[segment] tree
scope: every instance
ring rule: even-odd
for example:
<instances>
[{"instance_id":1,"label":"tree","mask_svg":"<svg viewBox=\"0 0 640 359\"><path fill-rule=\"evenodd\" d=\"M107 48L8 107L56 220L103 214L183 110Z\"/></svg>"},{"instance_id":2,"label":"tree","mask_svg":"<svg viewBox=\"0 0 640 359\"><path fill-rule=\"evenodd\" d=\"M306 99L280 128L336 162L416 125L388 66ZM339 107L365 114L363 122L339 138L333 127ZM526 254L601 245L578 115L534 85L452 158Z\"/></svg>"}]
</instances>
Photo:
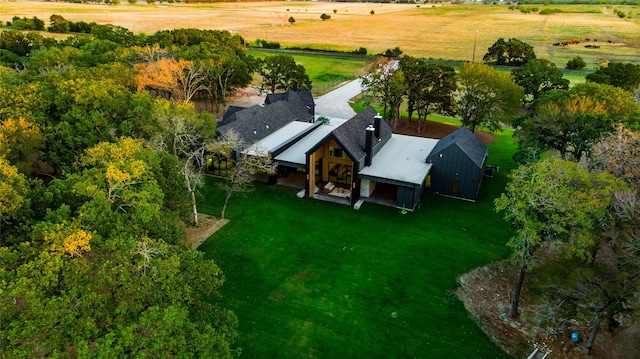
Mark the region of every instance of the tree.
<instances>
[{"instance_id":1,"label":"tree","mask_svg":"<svg viewBox=\"0 0 640 359\"><path fill-rule=\"evenodd\" d=\"M463 125L468 127L473 131L479 126L485 126L492 130L499 130L502 126L502 121L508 117L516 114L524 95L523 88L513 83L510 75L498 72L486 64L466 62L461 65L458 75L458 89L456 94L457 104L457 113Z\"/></svg>"},{"instance_id":2,"label":"tree","mask_svg":"<svg viewBox=\"0 0 640 359\"><path fill-rule=\"evenodd\" d=\"M247 191L249 186L252 182L254 173L264 173L268 175L274 174L277 168L277 164L273 162L268 154L261 153L261 149L253 149L251 155L247 147L235 132L230 131L223 135L216 147L217 152L229 156L235 155L234 167L227 179L226 192L221 213L221 219L225 219L225 211L232 194L238 192Z\"/></svg>"},{"instance_id":3,"label":"tree","mask_svg":"<svg viewBox=\"0 0 640 359\"><path fill-rule=\"evenodd\" d=\"M301 65L296 64L294 58L289 55L276 55L269 56L262 60L259 73L262 75L262 89L267 88L272 94L277 90L308 91L311 89L311 81L306 73L306 69Z\"/></svg>"},{"instance_id":4,"label":"tree","mask_svg":"<svg viewBox=\"0 0 640 359\"><path fill-rule=\"evenodd\" d=\"M532 59L523 66L513 69L511 73L516 84L524 88L525 95L531 95L534 101L543 93L555 89L563 89L565 90L569 88L569 80L565 79L561 71L552 63L545 59Z\"/></svg>"},{"instance_id":5,"label":"tree","mask_svg":"<svg viewBox=\"0 0 640 359\"><path fill-rule=\"evenodd\" d=\"M390 121L397 112L397 108L401 104L405 91L403 84L404 81L400 71L398 71L398 63L385 57L380 57L370 64L368 68L367 74L361 77L361 84L364 95L374 100L383 106L383 117Z\"/></svg>"},{"instance_id":6,"label":"tree","mask_svg":"<svg viewBox=\"0 0 640 359\"><path fill-rule=\"evenodd\" d=\"M50 19L50 25L48 29L49 32L60 33L65 33L69 32L69 24L67 20L63 17L60 15L52 14L49 19Z\"/></svg>"},{"instance_id":7,"label":"tree","mask_svg":"<svg viewBox=\"0 0 640 359\"><path fill-rule=\"evenodd\" d=\"M5 157L0 155L0 242L3 237L2 225L9 217L25 204L26 200L25 196L28 190L26 177L18 172L16 167L11 165Z\"/></svg>"},{"instance_id":8,"label":"tree","mask_svg":"<svg viewBox=\"0 0 640 359\"><path fill-rule=\"evenodd\" d=\"M294 17L290 16L288 20L288 22L291 23L289 24L293 26L296 21Z\"/></svg>"},{"instance_id":9,"label":"tree","mask_svg":"<svg viewBox=\"0 0 640 359\"><path fill-rule=\"evenodd\" d=\"M516 234L508 241L519 261L520 268L515 285L509 315L513 318L517 317L520 294L527 269L532 265L535 251L545 242L563 243L568 253L579 258L591 259L598 247L601 230L611 219L608 215L608 211L613 202L613 192L626 188L624 183L607 173L590 173L578 164L555 158L550 158L539 162L521 166L509 175L510 181L507 185L506 190L495 202L496 210L505 212L505 219L511 221L516 229Z\"/></svg>"},{"instance_id":10,"label":"tree","mask_svg":"<svg viewBox=\"0 0 640 359\"><path fill-rule=\"evenodd\" d=\"M573 70L581 70L585 68L586 67L586 63L583 58L579 56L575 56L567 62L566 67L566 69Z\"/></svg>"},{"instance_id":11,"label":"tree","mask_svg":"<svg viewBox=\"0 0 640 359\"><path fill-rule=\"evenodd\" d=\"M640 65L630 63L612 62L605 66L601 66L594 72L587 75L586 80L590 82L611 85L631 92L638 89L640 85Z\"/></svg>"},{"instance_id":12,"label":"tree","mask_svg":"<svg viewBox=\"0 0 640 359\"><path fill-rule=\"evenodd\" d=\"M536 58L534 50L532 46L515 38L512 38L507 41L500 37L488 50L488 52L483 56L483 61L488 62L494 62L498 65L519 66L526 64L528 61Z\"/></svg>"},{"instance_id":13,"label":"tree","mask_svg":"<svg viewBox=\"0 0 640 359\"><path fill-rule=\"evenodd\" d=\"M325 13L321 14L320 18L324 21L325 20L331 19L331 16Z\"/></svg>"},{"instance_id":14,"label":"tree","mask_svg":"<svg viewBox=\"0 0 640 359\"><path fill-rule=\"evenodd\" d=\"M40 128L37 124L27 120L23 117L17 119L7 118L0 123L0 156L6 157L11 163L19 168L20 172L28 175L31 174L31 165L37 155L37 153L43 146L44 138Z\"/></svg>"},{"instance_id":15,"label":"tree","mask_svg":"<svg viewBox=\"0 0 640 359\"><path fill-rule=\"evenodd\" d=\"M640 166L637 164L640 159L640 133L632 131L619 124L615 131L601 138L600 140L593 148L588 159L589 168L593 170L610 173L626 182L631 186L636 189L640 188Z\"/></svg>"},{"instance_id":16,"label":"tree","mask_svg":"<svg viewBox=\"0 0 640 359\"><path fill-rule=\"evenodd\" d=\"M420 131L421 123L424 122L429 114L434 112L446 115L453 114L455 109L455 102L453 94L456 89L456 75L453 67L439 63L429 63L424 59L418 59L407 56L400 59L399 66L404 75L405 85L407 92L407 109L410 123L414 111L418 111L418 131Z\"/></svg>"},{"instance_id":17,"label":"tree","mask_svg":"<svg viewBox=\"0 0 640 359\"><path fill-rule=\"evenodd\" d=\"M566 91L559 90L551 91L541 98L533 113L524 119L515 133L520 148L538 147L543 151L550 149L557 150L561 158L579 161L585 154L589 154L592 146L604 135L613 130L617 123L635 124L637 120L638 106L629 92L606 85L601 85L593 83L586 83L577 85Z\"/></svg>"},{"instance_id":18,"label":"tree","mask_svg":"<svg viewBox=\"0 0 640 359\"><path fill-rule=\"evenodd\" d=\"M190 101L197 91L207 89L203 84L206 75L203 66L193 63L195 62L180 59L176 60L172 58L163 58L156 61L148 63L141 63L134 65L134 68L140 71L138 78L138 91L145 89L149 89L156 92L156 94L181 101Z\"/></svg>"},{"instance_id":19,"label":"tree","mask_svg":"<svg viewBox=\"0 0 640 359\"><path fill-rule=\"evenodd\" d=\"M187 190L191 200L193 225L198 225L198 216L196 194L197 189L202 185L202 172L206 167L205 153L213 148L217 125L215 119L205 112L197 114L192 104L184 102L179 103L158 99L153 116L155 118L158 130L152 141L155 149L170 152L179 162L180 166L179 170L184 180L184 185Z\"/></svg>"}]
</instances>

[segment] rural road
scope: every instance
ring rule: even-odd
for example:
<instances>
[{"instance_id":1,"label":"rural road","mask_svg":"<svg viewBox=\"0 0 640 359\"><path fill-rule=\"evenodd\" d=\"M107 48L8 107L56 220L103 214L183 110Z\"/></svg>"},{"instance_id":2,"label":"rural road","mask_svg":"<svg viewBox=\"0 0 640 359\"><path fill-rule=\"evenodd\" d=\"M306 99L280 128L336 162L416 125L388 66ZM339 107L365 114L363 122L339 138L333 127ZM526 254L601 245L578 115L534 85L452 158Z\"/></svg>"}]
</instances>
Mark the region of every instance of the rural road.
<instances>
[{"instance_id":1,"label":"rural road","mask_svg":"<svg viewBox=\"0 0 640 359\"><path fill-rule=\"evenodd\" d=\"M331 118L349 119L357 114L350 106L348 101L361 93L361 79L357 79L343 85L340 87L330 92L315 99L316 106L315 111L315 115Z\"/></svg>"}]
</instances>

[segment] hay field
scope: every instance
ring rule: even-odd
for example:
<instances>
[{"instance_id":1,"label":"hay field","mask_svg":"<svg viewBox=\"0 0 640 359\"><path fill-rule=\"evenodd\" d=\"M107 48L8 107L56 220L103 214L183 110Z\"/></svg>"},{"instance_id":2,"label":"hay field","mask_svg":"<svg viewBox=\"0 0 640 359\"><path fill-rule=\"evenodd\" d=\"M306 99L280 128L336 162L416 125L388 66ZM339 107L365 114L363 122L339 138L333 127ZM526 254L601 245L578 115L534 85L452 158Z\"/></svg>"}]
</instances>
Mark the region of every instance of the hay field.
<instances>
[{"instance_id":1,"label":"hay field","mask_svg":"<svg viewBox=\"0 0 640 359\"><path fill-rule=\"evenodd\" d=\"M488 6L471 4L434 6L429 5L356 3L299 2L243 2L200 5L168 4L164 5L126 4L116 6L23 1L14 2L0 1L0 20L4 22L15 16L36 16L46 21L51 14L59 14L70 20L113 24L123 26L135 32L151 33L157 30L185 27L230 30L239 33L250 42L259 39L279 42L284 46L300 45L326 49L349 50L365 47L373 54L398 46L408 55L443 59L470 60L474 57L474 44L477 35L475 59L481 59L488 47L500 37L508 38L515 37L533 45L538 56L549 59L563 67L568 59L576 55L582 56L591 68L610 61L640 62L640 11L637 7L625 6L614 7L630 12L632 18L620 19L614 12L614 8L596 5L551 5L566 12L547 16L510 10L505 6ZM586 49L584 43L563 47L551 46L556 42L584 38L598 39L599 49ZM332 18L326 22L319 19L322 13L330 14ZM296 21L292 27L287 20L291 15Z\"/></svg>"}]
</instances>

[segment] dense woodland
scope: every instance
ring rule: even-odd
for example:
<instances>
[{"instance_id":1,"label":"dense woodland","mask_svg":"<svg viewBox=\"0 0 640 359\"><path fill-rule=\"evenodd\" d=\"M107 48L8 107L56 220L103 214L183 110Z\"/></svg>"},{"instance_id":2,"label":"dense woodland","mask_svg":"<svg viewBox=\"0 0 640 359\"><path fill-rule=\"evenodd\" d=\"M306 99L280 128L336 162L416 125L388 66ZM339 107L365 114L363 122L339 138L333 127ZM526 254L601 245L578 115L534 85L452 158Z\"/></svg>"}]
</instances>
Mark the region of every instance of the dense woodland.
<instances>
[{"instance_id":1,"label":"dense woodland","mask_svg":"<svg viewBox=\"0 0 640 359\"><path fill-rule=\"evenodd\" d=\"M234 357L240 353L233 345L237 323L234 314L219 306L218 289L225 280L214 262L180 244L185 235L184 223L197 222L196 193L205 153L221 149L216 138L216 113L225 106L227 94L250 83L254 72L260 71L269 90L309 89L308 76L287 56L258 61L245 55L243 38L225 31L182 29L138 36L119 26L87 24L82 32L57 41L34 32L4 31L0 33L0 281L1 352L10 357ZM401 105L423 122L430 113L457 115L467 127L498 129L506 124L515 127L520 169L510 175L512 181L496 204L518 231L511 244L521 269L511 316L518 316L517 297L526 273L536 273L534 286L550 288L537 298L550 328L560 328L575 319L590 322L596 334L602 322L610 327L633 320L639 308L640 201L638 197L640 149L638 90L640 69L637 65L613 64L595 71L586 83L571 87L554 65L539 58L523 42L500 40L488 52L484 60L520 64L510 75L480 63L465 63L458 69L405 56L398 63L384 57L373 63L364 81L365 96L380 107L391 123L401 115ZM54 15L50 19L49 31L85 27ZM45 27L33 19L14 19L19 26ZM205 106L196 111L194 99ZM572 270L553 271L554 266Z\"/></svg>"}]
</instances>

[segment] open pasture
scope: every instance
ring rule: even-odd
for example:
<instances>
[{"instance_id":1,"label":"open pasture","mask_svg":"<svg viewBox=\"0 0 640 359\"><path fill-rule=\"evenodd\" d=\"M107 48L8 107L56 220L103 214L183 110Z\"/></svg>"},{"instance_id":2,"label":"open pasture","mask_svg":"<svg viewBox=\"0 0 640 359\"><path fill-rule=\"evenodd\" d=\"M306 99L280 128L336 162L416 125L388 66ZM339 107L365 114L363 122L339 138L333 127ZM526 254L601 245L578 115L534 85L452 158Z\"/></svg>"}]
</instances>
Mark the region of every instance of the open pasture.
<instances>
[{"instance_id":1,"label":"open pasture","mask_svg":"<svg viewBox=\"0 0 640 359\"><path fill-rule=\"evenodd\" d=\"M583 56L590 68L612 61L640 62L640 9L636 6L572 5L549 5L564 12L545 16L534 12L525 14L516 9L511 10L506 6L490 6L471 4L456 5L349 3L321 2L242 2L195 5L176 4L156 5L139 4L135 5L124 4L116 6L23 1L19 2L0 2L0 21L5 22L15 16L38 17L46 21L51 14L59 14L70 20L113 24L125 27L134 32L152 33L157 30L189 27L228 30L239 33L250 42L260 39L279 42L284 46L301 46L350 51L364 46L371 53L378 53L398 46L408 55L438 59L467 60L480 60L488 48L499 38L517 38L533 45L539 58L547 58L562 67L575 55ZM573 39L583 42L566 46L553 46L553 44ZM614 13L618 9L632 16L621 19ZM319 16L324 13L331 15L331 20L322 21ZM296 20L293 26L288 23L289 16ZM596 43L600 48L584 48ZM537 5L540 10L546 6Z\"/></svg>"}]
</instances>

